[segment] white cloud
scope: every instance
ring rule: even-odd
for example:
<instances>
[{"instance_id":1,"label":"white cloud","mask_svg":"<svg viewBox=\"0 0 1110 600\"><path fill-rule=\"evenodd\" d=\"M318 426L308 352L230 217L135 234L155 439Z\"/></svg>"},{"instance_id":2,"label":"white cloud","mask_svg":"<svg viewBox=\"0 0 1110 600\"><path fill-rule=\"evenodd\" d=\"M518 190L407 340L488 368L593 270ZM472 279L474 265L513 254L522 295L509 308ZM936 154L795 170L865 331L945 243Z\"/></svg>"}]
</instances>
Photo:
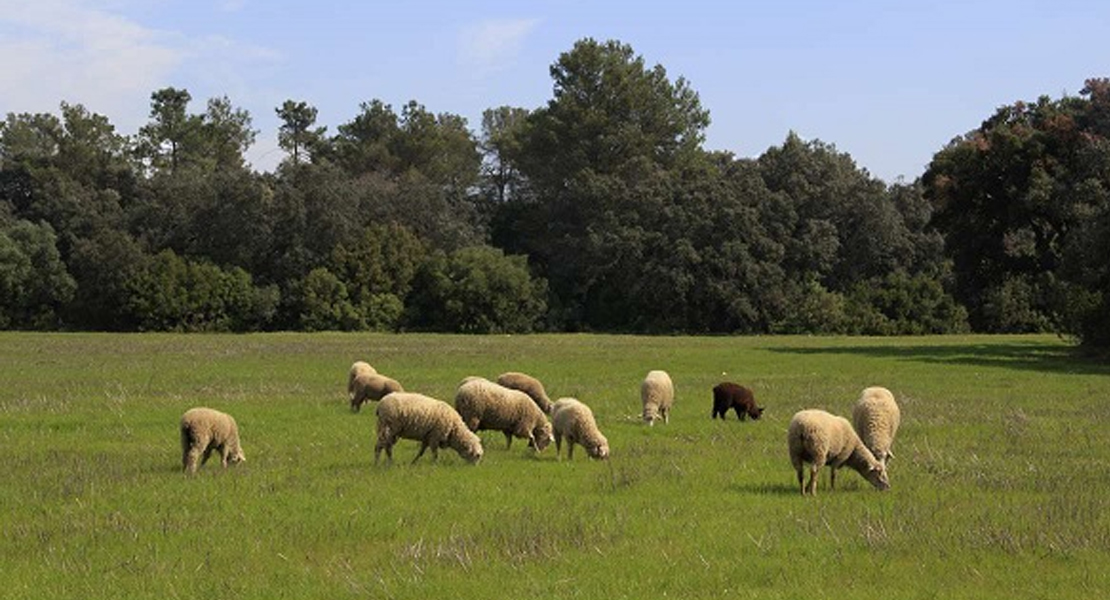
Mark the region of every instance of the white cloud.
<instances>
[{"instance_id":1,"label":"white cloud","mask_svg":"<svg viewBox=\"0 0 1110 600\"><path fill-rule=\"evenodd\" d=\"M466 27L461 33L459 40L459 60L463 65L473 68L492 71L503 69L511 65L519 53L527 37L539 23L539 19L491 19Z\"/></svg>"},{"instance_id":2,"label":"white cloud","mask_svg":"<svg viewBox=\"0 0 1110 600\"><path fill-rule=\"evenodd\" d=\"M234 103L239 104L234 92L250 88L240 74L254 72L248 67L277 60L276 54L268 49L238 44L233 40L212 36L190 38L177 32L154 29L87 0L0 0L0 77L0 112L55 112L62 101L85 105L90 111L107 116L121 133L134 133L148 118L151 93L166 86L183 87L192 92L195 100L204 101L200 94L229 95ZM203 103L192 108L203 111ZM200 84L204 90L193 89Z\"/></svg>"},{"instance_id":3,"label":"white cloud","mask_svg":"<svg viewBox=\"0 0 1110 600\"><path fill-rule=\"evenodd\" d=\"M74 0L40 0L36 2L11 2L4 0L0 2L0 57L0 110L7 112L54 112L62 101L83 104L92 111L105 114L121 129L137 126L146 116L150 93L164 76L181 62L181 52L159 41L160 34L125 18L89 8ZM131 117L127 123L116 122L117 114Z\"/></svg>"},{"instance_id":4,"label":"white cloud","mask_svg":"<svg viewBox=\"0 0 1110 600\"><path fill-rule=\"evenodd\" d=\"M221 0L219 3L220 10L224 12L239 12L243 10L246 4L246 0Z\"/></svg>"}]
</instances>

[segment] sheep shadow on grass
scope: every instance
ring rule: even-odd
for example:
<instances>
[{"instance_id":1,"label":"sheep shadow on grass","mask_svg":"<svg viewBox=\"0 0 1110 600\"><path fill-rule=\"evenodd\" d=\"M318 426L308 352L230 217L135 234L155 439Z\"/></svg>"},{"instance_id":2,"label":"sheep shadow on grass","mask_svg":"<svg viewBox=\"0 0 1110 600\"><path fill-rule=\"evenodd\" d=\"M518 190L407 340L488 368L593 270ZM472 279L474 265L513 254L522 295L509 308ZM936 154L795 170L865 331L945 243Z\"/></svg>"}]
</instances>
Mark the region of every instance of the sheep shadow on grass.
<instances>
[{"instance_id":1,"label":"sheep shadow on grass","mask_svg":"<svg viewBox=\"0 0 1110 600\"><path fill-rule=\"evenodd\" d=\"M768 495L799 495L799 490L797 486L785 483L751 482L729 484L727 488L731 492L743 494Z\"/></svg>"}]
</instances>

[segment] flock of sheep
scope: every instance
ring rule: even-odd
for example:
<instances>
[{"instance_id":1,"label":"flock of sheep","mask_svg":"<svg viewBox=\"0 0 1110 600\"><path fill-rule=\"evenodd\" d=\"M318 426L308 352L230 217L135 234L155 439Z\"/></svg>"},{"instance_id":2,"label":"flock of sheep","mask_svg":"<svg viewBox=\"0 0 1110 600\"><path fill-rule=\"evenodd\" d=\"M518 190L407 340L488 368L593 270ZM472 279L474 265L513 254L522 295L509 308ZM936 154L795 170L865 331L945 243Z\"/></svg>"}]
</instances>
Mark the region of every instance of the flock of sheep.
<instances>
[{"instance_id":1,"label":"flock of sheep","mask_svg":"<svg viewBox=\"0 0 1110 600\"><path fill-rule=\"evenodd\" d=\"M393 446L402 438L422 443L413 463L430 448L435 460L441 447L450 447L466 461L477 464L484 452L478 430L502 431L509 449L514 437L528 440L528 446L540 452L554 440L559 458L563 440L567 441L567 457L572 459L575 444L581 445L592 459L606 459L609 455L608 441L600 431L591 409L578 399L567 397L551 402L541 382L525 373L506 372L493 381L480 377L466 377L455 392L454 405L418 393L406 392L398 381L379 373L367 362L357 361L349 368L348 393L351 410L357 413L366 401L377 401L377 439L374 452L377 464L383 449L391 463ZM802 495L815 494L818 473L826 464L831 468L830 485L835 490L836 469L848 465L881 491L890 487L886 464L893 458L892 445L900 423L900 410L890 390L880 387L865 388L853 409L853 422L819 409L800 410L791 418L787 434L789 453ZM220 411L201 407L188 410L180 420L183 471L193 473L217 451L223 466L245 460L235 418ZM651 370L641 384L642 418L649 426L660 420L667 424L675 396L673 383L666 371ZM761 418L764 408L757 406L751 389L726 381L713 388L713 418L723 418L732 409L740 420ZM808 484L804 479L804 463L811 465Z\"/></svg>"}]
</instances>

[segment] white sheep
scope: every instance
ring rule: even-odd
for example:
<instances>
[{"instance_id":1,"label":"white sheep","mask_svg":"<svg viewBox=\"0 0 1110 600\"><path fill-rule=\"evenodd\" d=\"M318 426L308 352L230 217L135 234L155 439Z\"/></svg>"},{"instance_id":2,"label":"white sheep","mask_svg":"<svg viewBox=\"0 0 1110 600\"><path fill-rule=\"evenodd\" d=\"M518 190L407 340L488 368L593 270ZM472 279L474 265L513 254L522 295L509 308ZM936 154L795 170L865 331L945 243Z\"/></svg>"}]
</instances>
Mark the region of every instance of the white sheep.
<instances>
[{"instance_id":1,"label":"white sheep","mask_svg":"<svg viewBox=\"0 0 1110 600\"><path fill-rule=\"evenodd\" d=\"M545 414L550 415L552 411L552 403L546 392L542 383L536 378L524 373L516 372L506 372L498 376L497 383L505 387L521 391L527 394Z\"/></svg>"},{"instance_id":2,"label":"white sheep","mask_svg":"<svg viewBox=\"0 0 1110 600\"><path fill-rule=\"evenodd\" d=\"M836 470L845 464L857 471L880 491L890 488L885 467L862 442L847 419L816 409L798 411L791 420L788 429L788 444L791 461L796 471L801 493L816 495L816 484L819 471L826 464L831 467L830 488L835 489ZM811 463L809 485L804 485L803 466L805 462Z\"/></svg>"},{"instance_id":3,"label":"white sheep","mask_svg":"<svg viewBox=\"0 0 1110 600\"><path fill-rule=\"evenodd\" d=\"M455 408L472 431L495 430L504 432L509 449L513 436L529 439L529 445L541 452L553 439L552 427L546 416L529 396L521 391L510 389L480 377L467 377L458 388L455 397Z\"/></svg>"},{"instance_id":4,"label":"white sheep","mask_svg":"<svg viewBox=\"0 0 1110 600\"><path fill-rule=\"evenodd\" d=\"M213 451L219 451L222 466L226 467L230 463L242 462L246 460L245 455L241 449L237 424L234 418L227 414L210 408L198 407L185 411L180 421L180 436L183 456L182 458L183 468L186 473L195 473L198 467L198 459L200 464L206 463Z\"/></svg>"},{"instance_id":5,"label":"white sheep","mask_svg":"<svg viewBox=\"0 0 1110 600\"><path fill-rule=\"evenodd\" d=\"M373 366L363 361L356 361L350 367L348 379L348 395L352 396L354 391L355 381L360 374L376 374L377 372Z\"/></svg>"},{"instance_id":6,"label":"white sheep","mask_svg":"<svg viewBox=\"0 0 1110 600\"><path fill-rule=\"evenodd\" d=\"M575 443L582 445L591 458L606 459L609 455L609 447L607 439L599 430L592 411L587 405L576 399L567 397L558 399L552 406L552 421L557 457L560 453L562 438L566 438L568 445L567 459L573 459L573 450Z\"/></svg>"},{"instance_id":7,"label":"white sheep","mask_svg":"<svg viewBox=\"0 0 1110 600\"><path fill-rule=\"evenodd\" d=\"M893 457L892 446L901 421L900 410L893 395L888 389L881 387L869 387L864 389L853 408L853 424L863 443L885 467Z\"/></svg>"},{"instance_id":8,"label":"white sheep","mask_svg":"<svg viewBox=\"0 0 1110 600\"><path fill-rule=\"evenodd\" d=\"M433 460L438 460L438 449L446 446L452 448L464 459L473 464L478 462L484 454L480 438L466 427L459 415L448 403L418 393L395 392L384 396L377 406L377 441L375 447L375 465L379 461L381 449L385 449L388 460L392 463L392 448L400 438L421 441L421 447L412 462L416 462L429 447L432 451Z\"/></svg>"},{"instance_id":9,"label":"white sheep","mask_svg":"<svg viewBox=\"0 0 1110 600\"><path fill-rule=\"evenodd\" d=\"M362 404L369 400L379 400L389 393L405 391L400 383L393 379L379 373L370 373L362 372L355 376L350 394L350 404L352 412L359 412Z\"/></svg>"},{"instance_id":10,"label":"white sheep","mask_svg":"<svg viewBox=\"0 0 1110 600\"><path fill-rule=\"evenodd\" d=\"M669 423L669 414L674 401L674 388L671 378L664 370L653 370L648 373L641 385L641 397L643 405L643 420L653 426L655 421L661 418L665 423Z\"/></svg>"}]
</instances>

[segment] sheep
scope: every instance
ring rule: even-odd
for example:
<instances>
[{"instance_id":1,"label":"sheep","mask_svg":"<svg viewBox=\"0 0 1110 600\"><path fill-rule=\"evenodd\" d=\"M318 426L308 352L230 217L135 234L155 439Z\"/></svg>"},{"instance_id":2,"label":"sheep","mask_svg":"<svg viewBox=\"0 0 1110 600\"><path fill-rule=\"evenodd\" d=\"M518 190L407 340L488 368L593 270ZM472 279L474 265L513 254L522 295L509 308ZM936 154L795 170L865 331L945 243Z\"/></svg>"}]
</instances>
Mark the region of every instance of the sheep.
<instances>
[{"instance_id":1,"label":"sheep","mask_svg":"<svg viewBox=\"0 0 1110 600\"><path fill-rule=\"evenodd\" d=\"M764 407L757 407L752 390L746 387L730 382L722 382L713 388L713 407L712 418L716 419L718 415L724 421L728 410L733 409L739 420L743 421L747 415L757 421L762 415Z\"/></svg>"},{"instance_id":2,"label":"sheep","mask_svg":"<svg viewBox=\"0 0 1110 600\"><path fill-rule=\"evenodd\" d=\"M393 392L403 392L404 390L401 384L395 380L379 373L363 373L358 374L354 379L350 395L350 405L352 412L359 412L362 404L368 400L379 400L386 395Z\"/></svg>"},{"instance_id":3,"label":"sheep","mask_svg":"<svg viewBox=\"0 0 1110 600\"><path fill-rule=\"evenodd\" d=\"M559 398L552 406L552 420L557 458L560 454L562 438L566 437L568 445L567 459L573 459L573 450L575 443L582 445L592 459L607 459L609 455L609 447L607 439L598 428L592 411L587 405L574 398Z\"/></svg>"},{"instance_id":4,"label":"sheep","mask_svg":"<svg viewBox=\"0 0 1110 600\"><path fill-rule=\"evenodd\" d=\"M432 451L433 461L437 460L439 448L447 446L452 448L465 460L472 464L478 463L484 453L480 438L466 427L459 415L448 403L418 393L394 392L384 396L377 406L377 441L375 447L375 465L379 462L381 450L385 449L388 461L392 463L392 448L399 439L410 439L420 441L421 447L412 462L416 462L429 447Z\"/></svg>"},{"instance_id":5,"label":"sheep","mask_svg":"<svg viewBox=\"0 0 1110 600\"><path fill-rule=\"evenodd\" d=\"M505 387L521 391L527 394L545 414L552 415L552 403L546 392L542 383L537 379L527 374L516 372L506 372L498 376L497 383Z\"/></svg>"},{"instance_id":6,"label":"sheep","mask_svg":"<svg viewBox=\"0 0 1110 600\"><path fill-rule=\"evenodd\" d=\"M511 447L513 436L529 439L529 445L541 452L553 439L552 427L546 416L529 396L523 392L507 388L480 377L469 377L462 382L455 395L455 408L472 431L487 430L503 431L507 441L507 449Z\"/></svg>"},{"instance_id":7,"label":"sheep","mask_svg":"<svg viewBox=\"0 0 1110 600\"><path fill-rule=\"evenodd\" d=\"M900 422L900 410L891 391L882 387L869 387L864 389L853 408L853 424L864 445L874 454L876 459L887 466L889 460L894 458L892 447Z\"/></svg>"},{"instance_id":8,"label":"sheep","mask_svg":"<svg viewBox=\"0 0 1110 600\"><path fill-rule=\"evenodd\" d=\"M355 387L355 379L361 374L375 374L378 372L371 365L363 361L356 361L350 367L348 379L348 395L352 397Z\"/></svg>"},{"instance_id":9,"label":"sheep","mask_svg":"<svg viewBox=\"0 0 1110 600\"><path fill-rule=\"evenodd\" d=\"M889 489L889 481L885 467L862 442L847 419L816 409L798 411L791 419L788 429L788 443L790 458L795 470L802 495L816 495L816 480L821 467L827 464L831 467L830 488L835 489L836 469L846 464L858 472L879 490ZM809 485L804 485L803 462L811 462Z\"/></svg>"},{"instance_id":10,"label":"sheep","mask_svg":"<svg viewBox=\"0 0 1110 600\"><path fill-rule=\"evenodd\" d=\"M238 428L235 419L230 415L210 408L196 407L185 412L180 421L180 435L182 450L182 461L184 473L194 474L198 467L198 458L201 465L206 463L213 451L219 451L222 466L226 468L229 463L246 462L245 455L240 445Z\"/></svg>"},{"instance_id":11,"label":"sheep","mask_svg":"<svg viewBox=\"0 0 1110 600\"><path fill-rule=\"evenodd\" d=\"M653 370L647 374L641 385L641 396L643 407L643 420L653 427L655 421L661 418L665 423L669 423L669 414L674 401L674 387L670 377L664 370Z\"/></svg>"}]
</instances>

